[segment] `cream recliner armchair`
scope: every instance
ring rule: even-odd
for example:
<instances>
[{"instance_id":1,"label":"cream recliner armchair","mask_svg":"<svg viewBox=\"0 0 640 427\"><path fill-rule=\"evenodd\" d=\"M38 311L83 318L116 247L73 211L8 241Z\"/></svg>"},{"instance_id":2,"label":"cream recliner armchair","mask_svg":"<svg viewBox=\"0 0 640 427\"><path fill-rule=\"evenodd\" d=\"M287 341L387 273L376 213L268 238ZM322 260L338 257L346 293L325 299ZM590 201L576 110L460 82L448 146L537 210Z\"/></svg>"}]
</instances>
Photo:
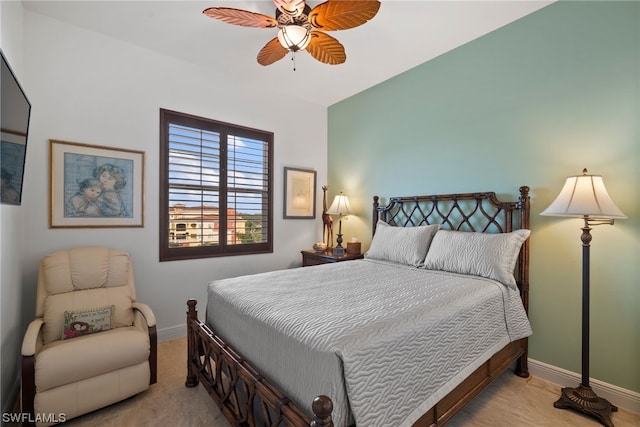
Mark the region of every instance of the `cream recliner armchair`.
<instances>
[{"instance_id":1,"label":"cream recliner armchair","mask_svg":"<svg viewBox=\"0 0 640 427\"><path fill-rule=\"evenodd\" d=\"M130 256L125 251L103 247L83 247L53 253L42 259L39 266L36 301L36 319L31 322L25 334L22 347L22 412L32 414L31 421L35 420L37 425L48 425L73 418L119 401L143 391L156 382L157 362L156 320L149 306L137 302Z\"/></svg>"}]
</instances>

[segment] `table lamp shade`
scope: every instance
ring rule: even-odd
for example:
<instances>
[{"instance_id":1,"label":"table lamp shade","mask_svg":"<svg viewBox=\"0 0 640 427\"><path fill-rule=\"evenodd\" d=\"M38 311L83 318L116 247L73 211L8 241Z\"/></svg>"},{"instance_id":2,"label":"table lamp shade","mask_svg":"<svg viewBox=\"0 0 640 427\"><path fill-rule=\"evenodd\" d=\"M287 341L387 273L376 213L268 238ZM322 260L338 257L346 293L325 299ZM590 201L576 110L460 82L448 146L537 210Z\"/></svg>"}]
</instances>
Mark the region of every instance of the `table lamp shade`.
<instances>
[{"instance_id":1,"label":"table lamp shade","mask_svg":"<svg viewBox=\"0 0 640 427\"><path fill-rule=\"evenodd\" d=\"M327 209L326 213L332 215L341 215L341 216L354 214L352 210L349 203L348 197L341 193L335 196L334 200L330 207Z\"/></svg>"},{"instance_id":2,"label":"table lamp shade","mask_svg":"<svg viewBox=\"0 0 640 427\"><path fill-rule=\"evenodd\" d=\"M594 175L588 175L585 168L582 175L568 177L560 193L547 209L540 213L540 215L553 216L587 216L601 218L627 218L618 207L617 207L608 194L603 182L602 176Z\"/></svg>"}]
</instances>

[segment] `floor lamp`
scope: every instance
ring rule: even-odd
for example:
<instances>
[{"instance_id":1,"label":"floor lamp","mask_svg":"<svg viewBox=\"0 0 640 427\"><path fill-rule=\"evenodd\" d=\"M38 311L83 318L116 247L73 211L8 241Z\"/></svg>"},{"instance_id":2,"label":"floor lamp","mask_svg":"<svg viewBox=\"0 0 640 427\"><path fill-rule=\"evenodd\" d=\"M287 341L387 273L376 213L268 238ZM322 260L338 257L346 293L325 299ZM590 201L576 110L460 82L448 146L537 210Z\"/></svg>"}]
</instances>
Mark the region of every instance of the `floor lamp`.
<instances>
[{"instance_id":1,"label":"floor lamp","mask_svg":"<svg viewBox=\"0 0 640 427\"><path fill-rule=\"evenodd\" d=\"M615 218L626 218L608 195L601 176L589 175L585 168L582 175L568 177L561 192L548 208L540 214L549 216L580 217L584 221L581 238L582 244L582 378L581 383L578 387L570 388L562 388L561 398L554 403L555 408L576 410L596 418L605 426L614 427L610 417L612 411L617 411L618 408L605 399L598 397L589 385L589 303L590 277L589 273L591 232L592 226L606 224L612 225Z\"/></svg>"}]
</instances>

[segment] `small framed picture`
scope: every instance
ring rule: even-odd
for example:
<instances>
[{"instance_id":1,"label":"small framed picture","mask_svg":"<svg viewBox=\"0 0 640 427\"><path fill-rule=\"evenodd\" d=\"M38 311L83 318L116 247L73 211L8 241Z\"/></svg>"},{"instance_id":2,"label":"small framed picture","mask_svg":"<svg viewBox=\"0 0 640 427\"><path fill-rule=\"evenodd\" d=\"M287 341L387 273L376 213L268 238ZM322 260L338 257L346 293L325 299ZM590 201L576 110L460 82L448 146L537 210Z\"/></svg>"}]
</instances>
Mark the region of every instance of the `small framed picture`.
<instances>
[{"instance_id":1,"label":"small framed picture","mask_svg":"<svg viewBox=\"0 0 640 427\"><path fill-rule=\"evenodd\" d=\"M312 170L284 167L284 219L315 219L315 212L316 204L315 199L316 177L316 171Z\"/></svg>"},{"instance_id":2,"label":"small framed picture","mask_svg":"<svg viewBox=\"0 0 640 427\"><path fill-rule=\"evenodd\" d=\"M54 140L50 140L50 173L49 228L95 228L118 227L144 227L144 152L110 147Z\"/></svg>"}]
</instances>

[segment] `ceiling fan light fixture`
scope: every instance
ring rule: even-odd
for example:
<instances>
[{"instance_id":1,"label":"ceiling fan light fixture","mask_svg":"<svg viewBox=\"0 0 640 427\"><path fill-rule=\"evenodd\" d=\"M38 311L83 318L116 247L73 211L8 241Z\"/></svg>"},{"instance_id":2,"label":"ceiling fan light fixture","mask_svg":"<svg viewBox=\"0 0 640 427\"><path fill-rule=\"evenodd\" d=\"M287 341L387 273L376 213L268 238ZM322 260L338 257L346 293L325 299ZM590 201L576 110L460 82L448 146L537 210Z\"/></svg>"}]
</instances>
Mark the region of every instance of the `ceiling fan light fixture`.
<instances>
[{"instance_id":1,"label":"ceiling fan light fixture","mask_svg":"<svg viewBox=\"0 0 640 427\"><path fill-rule=\"evenodd\" d=\"M289 16L294 17L300 16L303 12L308 7L304 1L299 1L294 4L281 3L277 9Z\"/></svg>"},{"instance_id":2,"label":"ceiling fan light fixture","mask_svg":"<svg viewBox=\"0 0 640 427\"><path fill-rule=\"evenodd\" d=\"M308 45L311 38L309 29L302 26L294 25L288 25L282 27L279 31L277 36L280 43L287 50L294 52L305 49Z\"/></svg>"},{"instance_id":3,"label":"ceiling fan light fixture","mask_svg":"<svg viewBox=\"0 0 640 427\"><path fill-rule=\"evenodd\" d=\"M346 59L344 46L336 39L328 35L326 31L344 30L357 27L364 24L376 16L380 7L380 0L327 0L311 8L305 0L272 0L276 7L275 16L269 16L261 13L228 7L210 7L202 11L207 16L234 25L257 28L278 29L277 37L272 39L258 52L257 60L260 65L267 66L287 56L288 51L292 53L291 59L295 61L295 52L305 50L315 59L326 64L335 65L344 63Z\"/></svg>"}]
</instances>

